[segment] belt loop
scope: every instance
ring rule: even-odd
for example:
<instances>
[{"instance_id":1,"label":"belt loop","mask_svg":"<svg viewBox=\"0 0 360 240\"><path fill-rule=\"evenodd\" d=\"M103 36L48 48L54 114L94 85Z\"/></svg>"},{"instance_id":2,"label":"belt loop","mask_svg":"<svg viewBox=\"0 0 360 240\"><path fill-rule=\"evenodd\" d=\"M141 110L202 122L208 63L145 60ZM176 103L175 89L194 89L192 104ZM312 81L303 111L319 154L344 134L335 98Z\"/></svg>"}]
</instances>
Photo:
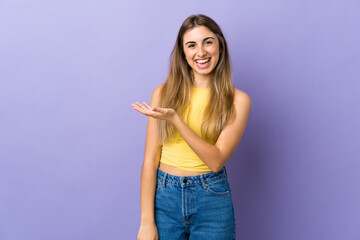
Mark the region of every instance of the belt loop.
<instances>
[{"instance_id":1,"label":"belt loop","mask_svg":"<svg viewBox=\"0 0 360 240\"><path fill-rule=\"evenodd\" d=\"M227 173L225 165L224 167L226 176L227 176Z\"/></svg>"},{"instance_id":2,"label":"belt loop","mask_svg":"<svg viewBox=\"0 0 360 240\"><path fill-rule=\"evenodd\" d=\"M200 176L200 177L203 187L203 189L206 189L207 185L204 180L203 175L202 173Z\"/></svg>"},{"instance_id":3,"label":"belt loop","mask_svg":"<svg viewBox=\"0 0 360 240\"><path fill-rule=\"evenodd\" d=\"M166 172L165 172L162 182L162 186L165 187L165 183L166 177L168 173Z\"/></svg>"}]
</instances>

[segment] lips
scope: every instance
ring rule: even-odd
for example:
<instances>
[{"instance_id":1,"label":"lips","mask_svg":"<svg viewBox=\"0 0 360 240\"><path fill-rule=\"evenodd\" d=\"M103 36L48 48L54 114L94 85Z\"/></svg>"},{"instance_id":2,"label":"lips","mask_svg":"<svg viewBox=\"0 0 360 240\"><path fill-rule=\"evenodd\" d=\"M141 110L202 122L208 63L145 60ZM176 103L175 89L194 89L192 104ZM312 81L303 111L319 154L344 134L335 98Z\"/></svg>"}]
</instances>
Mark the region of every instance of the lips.
<instances>
[{"instance_id":1,"label":"lips","mask_svg":"<svg viewBox=\"0 0 360 240\"><path fill-rule=\"evenodd\" d=\"M203 64L208 62L209 60L210 62L210 58L205 58L207 59L199 59L195 60L196 63Z\"/></svg>"},{"instance_id":2,"label":"lips","mask_svg":"<svg viewBox=\"0 0 360 240\"><path fill-rule=\"evenodd\" d=\"M211 58L206 58L208 59L199 59L195 60L196 65L199 69L203 69L209 67L207 66L211 66L210 65Z\"/></svg>"}]
</instances>

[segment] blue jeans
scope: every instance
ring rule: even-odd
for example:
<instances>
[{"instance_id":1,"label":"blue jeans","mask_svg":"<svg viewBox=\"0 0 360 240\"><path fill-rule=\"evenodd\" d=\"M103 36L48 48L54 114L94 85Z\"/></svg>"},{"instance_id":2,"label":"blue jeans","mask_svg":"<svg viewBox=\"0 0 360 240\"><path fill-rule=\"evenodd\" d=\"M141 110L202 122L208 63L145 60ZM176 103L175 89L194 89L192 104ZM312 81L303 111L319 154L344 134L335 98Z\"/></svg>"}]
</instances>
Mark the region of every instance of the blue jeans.
<instances>
[{"instance_id":1,"label":"blue jeans","mask_svg":"<svg viewBox=\"0 0 360 240\"><path fill-rule=\"evenodd\" d=\"M181 240L185 239L194 240L231 240L235 239L235 219L231 191L228 181L225 166L219 172L209 172L204 174L193 176L176 176L167 173L158 168L155 198L155 220L159 236L159 240Z\"/></svg>"}]
</instances>

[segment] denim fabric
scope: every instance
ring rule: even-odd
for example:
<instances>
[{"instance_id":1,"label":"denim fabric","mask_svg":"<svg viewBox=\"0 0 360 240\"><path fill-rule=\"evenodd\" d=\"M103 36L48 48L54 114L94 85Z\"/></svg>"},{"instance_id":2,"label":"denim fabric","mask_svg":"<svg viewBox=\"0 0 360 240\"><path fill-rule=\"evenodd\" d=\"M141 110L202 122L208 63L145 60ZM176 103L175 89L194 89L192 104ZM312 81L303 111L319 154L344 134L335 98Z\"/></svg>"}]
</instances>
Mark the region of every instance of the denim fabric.
<instances>
[{"instance_id":1,"label":"denim fabric","mask_svg":"<svg viewBox=\"0 0 360 240\"><path fill-rule=\"evenodd\" d=\"M181 240L185 239L194 240L231 240L235 239L235 219L231 191L228 181L225 166L218 172L211 172L194 176L177 176L166 173L159 168L157 172L157 178L155 198L155 220L159 235L159 240Z\"/></svg>"}]
</instances>

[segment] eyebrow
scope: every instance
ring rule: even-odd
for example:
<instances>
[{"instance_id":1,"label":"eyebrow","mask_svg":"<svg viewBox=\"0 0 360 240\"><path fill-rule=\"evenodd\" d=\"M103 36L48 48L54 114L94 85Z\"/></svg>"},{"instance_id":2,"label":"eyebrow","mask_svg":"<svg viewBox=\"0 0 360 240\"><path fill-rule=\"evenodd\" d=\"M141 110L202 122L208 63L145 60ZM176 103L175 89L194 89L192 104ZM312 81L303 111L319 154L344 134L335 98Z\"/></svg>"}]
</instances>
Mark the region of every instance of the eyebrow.
<instances>
[{"instance_id":1,"label":"eyebrow","mask_svg":"<svg viewBox=\"0 0 360 240\"><path fill-rule=\"evenodd\" d=\"M207 37L203 39L203 42L211 38L211 39L215 40L215 38L211 37ZM194 41L189 41L184 45L186 45L190 43L197 43Z\"/></svg>"}]
</instances>

